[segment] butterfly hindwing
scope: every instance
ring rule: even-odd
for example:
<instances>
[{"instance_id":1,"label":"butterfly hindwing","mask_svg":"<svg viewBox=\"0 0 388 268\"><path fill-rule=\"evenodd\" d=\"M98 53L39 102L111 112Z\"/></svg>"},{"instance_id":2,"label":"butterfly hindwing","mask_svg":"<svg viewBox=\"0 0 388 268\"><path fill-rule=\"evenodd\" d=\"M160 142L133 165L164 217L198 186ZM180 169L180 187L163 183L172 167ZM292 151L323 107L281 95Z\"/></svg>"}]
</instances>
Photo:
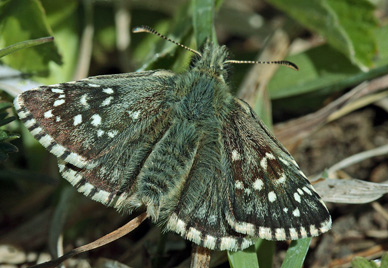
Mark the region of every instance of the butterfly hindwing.
<instances>
[{"instance_id":1,"label":"butterfly hindwing","mask_svg":"<svg viewBox=\"0 0 388 268\"><path fill-rule=\"evenodd\" d=\"M201 136L199 147L192 166L186 180L174 209L166 221L166 229L173 231L193 242L204 247L217 250L235 250L245 248L253 244L253 240L243 234L234 231L225 218L224 208L228 206L227 186L222 175L221 153L220 140L221 135L216 127Z\"/></svg>"},{"instance_id":2,"label":"butterfly hindwing","mask_svg":"<svg viewBox=\"0 0 388 268\"><path fill-rule=\"evenodd\" d=\"M326 207L292 157L287 151L274 137L245 102L235 99L235 103L227 120L223 132L224 147L226 159L225 174L228 181L229 203L225 215L228 222L236 232L272 240L300 239L310 236L316 236L330 229L331 219Z\"/></svg>"}]
</instances>

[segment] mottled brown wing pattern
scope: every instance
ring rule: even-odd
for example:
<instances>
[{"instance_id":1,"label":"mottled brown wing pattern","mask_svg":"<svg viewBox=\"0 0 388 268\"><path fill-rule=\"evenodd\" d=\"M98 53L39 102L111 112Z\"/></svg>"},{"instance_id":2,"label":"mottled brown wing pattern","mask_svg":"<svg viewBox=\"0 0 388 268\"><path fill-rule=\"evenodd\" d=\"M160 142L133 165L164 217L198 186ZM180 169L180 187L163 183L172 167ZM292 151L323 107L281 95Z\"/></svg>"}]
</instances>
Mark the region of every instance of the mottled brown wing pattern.
<instances>
[{"instance_id":1,"label":"mottled brown wing pattern","mask_svg":"<svg viewBox=\"0 0 388 268\"><path fill-rule=\"evenodd\" d=\"M169 104L173 89L168 87L168 80L175 74L162 70L126 74L98 76L78 81L49 86L44 86L37 89L28 91L18 96L14 101L19 117L37 140L52 153L59 158L59 168L62 175L81 192L93 199L120 209L128 208L128 204L132 204L133 200L129 198L135 190L133 186L137 176L143 163L157 142L168 129L170 124L171 108Z\"/></svg>"},{"instance_id":2,"label":"mottled brown wing pattern","mask_svg":"<svg viewBox=\"0 0 388 268\"><path fill-rule=\"evenodd\" d=\"M247 235L272 240L298 239L318 235L329 230L331 226L331 219L326 207L292 157L287 151L274 137L245 102L235 99L234 106L222 132L226 159L225 174L228 182L228 207L225 212L227 221L236 232L243 233Z\"/></svg>"}]
</instances>

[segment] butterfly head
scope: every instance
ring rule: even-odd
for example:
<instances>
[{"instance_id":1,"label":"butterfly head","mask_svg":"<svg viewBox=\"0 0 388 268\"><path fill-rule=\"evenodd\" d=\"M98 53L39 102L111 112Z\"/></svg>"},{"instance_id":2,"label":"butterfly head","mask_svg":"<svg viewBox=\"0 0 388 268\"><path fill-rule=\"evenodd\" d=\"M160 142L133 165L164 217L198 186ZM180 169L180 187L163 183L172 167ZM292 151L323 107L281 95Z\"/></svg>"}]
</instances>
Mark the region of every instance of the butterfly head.
<instances>
[{"instance_id":1,"label":"butterfly head","mask_svg":"<svg viewBox=\"0 0 388 268\"><path fill-rule=\"evenodd\" d=\"M196 70L204 72L210 72L214 76L225 80L227 77L229 67L229 63L227 63L227 59L229 54L227 48L224 46L220 46L210 42L206 42L202 50L202 56L196 56L193 61L193 70Z\"/></svg>"}]
</instances>

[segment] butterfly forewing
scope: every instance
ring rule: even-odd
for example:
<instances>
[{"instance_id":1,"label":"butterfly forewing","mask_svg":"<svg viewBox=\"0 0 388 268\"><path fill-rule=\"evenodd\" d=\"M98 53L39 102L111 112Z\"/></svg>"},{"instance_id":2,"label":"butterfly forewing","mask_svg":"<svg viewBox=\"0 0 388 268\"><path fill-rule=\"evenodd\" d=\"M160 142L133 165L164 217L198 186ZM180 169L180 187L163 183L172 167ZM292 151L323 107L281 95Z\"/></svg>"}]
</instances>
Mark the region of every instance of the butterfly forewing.
<instances>
[{"instance_id":1,"label":"butterfly forewing","mask_svg":"<svg viewBox=\"0 0 388 268\"><path fill-rule=\"evenodd\" d=\"M134 190L134 182L145 160L157 142L169 128L171 112L169 105L172 90L167 81L173 74L166 71L151 71L145 72L116 75L99 76L73 82L50 86L45 86L19 95L15 102L15 106L21 119L35 137L49 150L63 161L59 161L60 172L68 180L77 187L79 191L105 204L109 204L122 209L122 199L131 195ZM120 202L114 201L121 196ZM151 85L144 89L144 84Z\"/></svg>"},{"instance_id":2,"label":"butterfly forewing","mask_svg":"<svg viewBox=\"0 0 388 268\"><path fill-rule=\"evenodd\" d=\"M330 215L322 201L296 163L292 157L264 126L247 104L240 100L236 99L235 106L226 122L223 134L225 154L228 158L226 163L231 163L224 168L228 171L224 174L228 178L229 194L229 208L226 212L226 218L235 231L249 235L272 240L298 239L310 236L316 236L330 229L331 223Z\"/></svg>"}]
</instances>

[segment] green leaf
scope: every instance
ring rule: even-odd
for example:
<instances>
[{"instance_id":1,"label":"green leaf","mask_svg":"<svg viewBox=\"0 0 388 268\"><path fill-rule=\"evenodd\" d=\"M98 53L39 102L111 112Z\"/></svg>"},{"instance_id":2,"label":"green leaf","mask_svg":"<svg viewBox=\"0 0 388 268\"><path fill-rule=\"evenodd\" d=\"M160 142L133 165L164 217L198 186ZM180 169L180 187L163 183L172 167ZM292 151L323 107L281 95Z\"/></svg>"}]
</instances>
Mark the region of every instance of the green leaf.
<instances>
[{"instance_id":1,"label":"green leaf","mask_svg":"<svg viewBox=\"0 0 388 268\"><path fill-rule=\"evenodd\" d=\"M374 63L375 67L368 72L362 72L354 65L342 54L328 45L324 45L313 48L300 54L294 55L287 58L289 60L296 63L300 67L300 71L296 72L290 72L285 68L279 68L277 72L269 84L269 91L272 99L276 99L294 96L302 94L325 90L329 93L357 84L363 81L372 79L388 72L388 53L385 48L388 41L388 25L376 30L377 44L381 52Z\"/></svg>"},{"instance_id":2,"label":"green leaf","mask_svg":"<svg viewBox=\"0 0 388 268\"><path fill-rule=\"evenodd\" d=\"M380 268L381 267L388 267L388 253L384 253L382 257L381 264Z\"/></svg>"},{"instance_id":3,"label":"green leaf","mask_svg":"<svg viewBox=\"0 0 388 268\"><path fill-rule=\"evenodd\" d=\"M294 268L303 267L303 263L307 254L312 238L305 238L301 239L292 241L290 246L288 250L284 261L281 267L284 268Z\"/></svg>"},{"instance_id":4,"label":"green leaf","mask_svg":"<svg viewBox=\"0 0 388 268\"><path fill-rule=\"evenodd\" d=\"M355 268L378 268L377 264L373 261L370 261L365 258L357 256L352 261L352 267ZM383 267L385 266L380 266Z\"/></svg>"},{"instance_id":5,"label":"green leaf","mask_svg":"<svg viewBox=\"0 0 388 268\"><path fill-rule=\"evenodd\" d=\"M275 242L262 239L257 239L256 243L250 247L242 251L234 252L228 252L228 257L231 267L236 268L250 267L254 268L258 267L263 268L269 268L273 267L273 257L275 250Z\"/></svg>"},{"instance_id":6,"label":"green leaf","mask_svg":"<svg viewBox=\"0 0 388 268\"><path fill-rule=\"evenodd\" d=\"M307 28L311 30L319 33L325 37L330 45L342 53L355 65L364 70L372 64L372 60L377 51L376 38L373 33L377 28L378 24L374 14L375 7L369 0L346 0L342 1L332 0L328 1L324 0L291 0L287 1L281 0L268 0L273 4L287 13Z\"/></svg>"},{"instance_id":7,"label":"green leaf","mask_svg":"<svg viewBox=\"0 0 388 268\"><path fill-rule=\"evenodd\" d=\"M39 1L35 0L10 0L0 2L0 14L6 14L0 17L0 29L1 33L0 40L0 47L5 47L27 40L53 35L49 26L46 20L45 13ZM21 50L2 59L7 65L24 72L36 72L42 74L47 74L48 70L48 64L51 60L61 65L61 58L54 44L50 43L44 46L35 46L31 48Z\"/></svg>"},{"instance_id":8,"label":"green leaf","mask_svg":"<svg viewBox=\"0 0 388 268\"><path fill-rule=\"evenodd\" d=\"M192 0L193 16L193 24L194 32L197 48L199 47L208 39L213 40L211 41L216 42L216 37L214 33L214 22L215 4L215 0Z\"/></svg>"},{"instance_id":9,"label":"green leaf","mask_svg":"<svg viewBox=\"0 0 388 268\"><path fill-rule=\"evenodd\" d=\"M255 245L256 250L260 268L272 268L273 266L273 257L275 252L276 242L262 239L258 239Z\"/></svg>"},{"instance_id":10,"label":"green leaf","mask_svg":"<svg viewBox=\"0 0 388 268\"><path fill-rule=\"evenodd\" d=\"M243 251L232 252L228 251L228 257L230 265L233 268L239 268L243 267L258 268L259 264L256 252L255 247L253 244L252 246L248 248Z\"/></svg>"},{"instance_id":11,"label":"green leaf","mask_svg":"<svg viewBox=\"0 0 388 268\"><path fill-rule=\"evenodd\" d=\"M36 39L32 40L29 40L17 43L0 50L0 58L17 51L23 49L31 47L42 44L53 41L55 39L52 37L45 37Z\"/></svg>"}]
</instances>

